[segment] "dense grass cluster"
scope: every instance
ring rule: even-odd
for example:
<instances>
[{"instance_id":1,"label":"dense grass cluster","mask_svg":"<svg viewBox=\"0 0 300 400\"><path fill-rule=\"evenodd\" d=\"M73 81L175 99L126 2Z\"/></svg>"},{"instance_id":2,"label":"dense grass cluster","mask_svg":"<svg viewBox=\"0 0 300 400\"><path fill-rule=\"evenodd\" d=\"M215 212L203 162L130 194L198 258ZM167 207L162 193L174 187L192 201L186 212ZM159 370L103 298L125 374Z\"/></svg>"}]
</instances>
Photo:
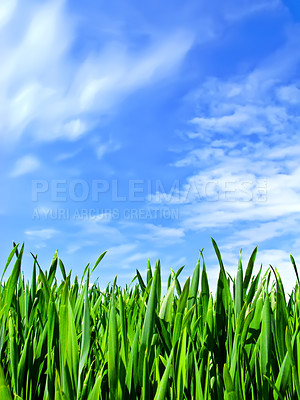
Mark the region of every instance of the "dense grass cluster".
<instances>
[{"instance_id":1,"label":"dense grass cluster","mask_svg":"<svg viewBox=\"0 0 300 400\"><path fill-rule=\"evenodd\" d=\"M116 281L104 290L90 280L90 275L106 253L101 255L92 269L87 266L81 279L67 275L63 263L55 253L49 271L42 271L35 256L31 282L26 282L21 272L23 248L14 247L8 259L4 273L15 258L9 280L1 280L0 317L0 399L45 399L93 400L98 399L190 400L213 399L300 399L300 352L299 311L300 301L299 280L295 263L291 256L298 282L291 296L286 299L281 279L276 269L270 268L263 276L261 271L253 276L256 248L252 253L244 275L240 256L235 280L226 273L217 244L212 241L221 267L215 297L210 293L204 260L201 253L193 274L181 288L179 278L182 268L175 272L171 270L166 295L161 296L161 269L159 261L153 270L148 263L147 280L143 280L139 272L129 287L119 288ZM56 277L59 266L63 278L59 283Z\"/></svg>"}]
</instances>

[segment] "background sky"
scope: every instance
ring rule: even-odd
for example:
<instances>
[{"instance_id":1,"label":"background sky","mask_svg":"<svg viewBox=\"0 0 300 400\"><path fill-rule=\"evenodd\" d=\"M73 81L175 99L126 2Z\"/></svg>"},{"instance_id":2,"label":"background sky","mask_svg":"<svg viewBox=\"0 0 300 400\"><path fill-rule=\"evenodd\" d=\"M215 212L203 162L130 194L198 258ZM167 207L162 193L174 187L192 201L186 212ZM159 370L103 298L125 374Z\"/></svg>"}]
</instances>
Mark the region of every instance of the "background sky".
<instances>
[{"instance_id":1,"label":"background sky","mask_svg":"<svg viewBox=\"0 0 300 400\"><path fill-rule=\"evenodd\" d=\"M30 251L37 253L42 267L47 268L56 249L68 270L80 275L87 263L93 264L103 251L109 250L97 270L100 285L105 286L117 273L119 284L129 283L137 269L144 271L149 258L152 264L160 257L165 284L170 270L186 265L182 277L191 275L202 247L213 290L218 274L218 265L210 240L211 236L218 242L227 269L231 274L236 270L240 248L245 267L253 248L258 245L257 267L277 266L289 291L296 282L289 256L291 252L300 265L300 160L300 73L300 4L298 0L182 1L123 1L0 0L0 186L0 264L2 269L14 241L25 244L23 271L29 278L32 265Z\"/></svg>"}]
</instances>

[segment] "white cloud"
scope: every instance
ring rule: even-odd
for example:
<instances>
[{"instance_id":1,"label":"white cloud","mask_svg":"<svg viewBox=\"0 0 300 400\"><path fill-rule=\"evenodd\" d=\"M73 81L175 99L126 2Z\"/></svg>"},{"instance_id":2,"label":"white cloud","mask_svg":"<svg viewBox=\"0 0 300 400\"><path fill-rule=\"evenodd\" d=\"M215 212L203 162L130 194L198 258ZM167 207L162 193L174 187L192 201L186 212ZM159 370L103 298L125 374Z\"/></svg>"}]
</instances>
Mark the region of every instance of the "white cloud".
<instances>
[{"instance_id":1,"label":"white cloud","mask_svg":"<svg viewBox=\"0 0 300 400\"><path fill-rule=\"evenodd\" d=\"M108 254L110 254L115 257L120 259L120 257L121 257L136 250L137 246L137 244L135 243L126 243L124 244L119 244L121 245L111 247L107 250Z\"/></svg>"},{"instance_id":2,"label":"white cloud","mask_svg":"<svg viewBox=\"0 0 300 400\"><path fill-rule=\"evenodd\" d=\"M135 252L131 257L130 255L127 259L127 261L130 265L130 263L138 261L143 261L141 262L146 263L148 259L153 259L157 257L157 253L153 251L148 251L150 252Z\"/></svg>"},{"instance_id":3,"label":"white cloud","mask_svg":"<svg viewBox=\"0 0 300 400\"><path fill-rule=\"evenodd\" d=\"M226 3L225 12L225 18L230 21L238 20L248 16L254 13L258 13L262 11L267 12L280 6L282 7L282 4L280 0L269 0L265 1L259 0L243 0L239 2L239 6L237 7L235 2Z\"/></svg>"},{"instance_id":4,"label":"white cloud","mask_svg":"<svg viewBox=\"0 0 300 400\"><path fill-rule=\"evenodd\" d=\"M30 238L30 239L39 240L48 240L52 238L59 233L57 230L49 228L44 229L30 230L25 231L26 236Z\"/></svg>"},{"instance_id":5,"label":"white cloud","mask_svg":"<svg viewBox=\"0 0 300 400\"><path fill-rule=\"evenodd\" d=\"M1 0L0 7L0 28L4 26L10 19L15 9L17 4L17 0Z\"/></svg>"},{"instance_id":6,"label":"white cloud","mask_svg":"<svg viewBox=\"0 0 300 400\"><path fill-rule=\"evenodd\" d=\"M15 10L16 17L12 18L14 7L7 2L1 4L0 13L7 22L2 26L0 46L1 57L0 74L0 137L6 141L14 141L23 135L30 124L30 134L40 140L54 140L58 138L64 138L68 140L76 140L93 128L98 122L101 115L108 112L130 93L137 89L158 81L173 72L189 50L193 42L193 36L185 32L166 33L163 37L153 38L148 45L138 52L130 50L126 37L115 39L114 35L107 38L105 46L99 50L88 53L83 59L72 58L72 45L77 41L76 30L80 20L75 24L75 17L66 11L64 0L52 0L37 4L31 1L27 9L20 1ZM10 35L17 25L17 35Z\"/></svg>"},{"instance_id":7,"label":"white cloud","mask_svg":"<svg viewBox=\"0 0 300 400\"><path fill-rule=\"evenodd\" d=\"M300 103L300 84L296 85L297 84L291 84L293 85L282 86L278 88L277 93L279 100L281 100L292 104L299 105Z\"/></svg>"},{"instance_id":8,"label":"white cloud","mask_svg":"<svg viewBox=\"0 0 300 400\"><path fill-rule=\"evenodd\" d=\"M180 220L177 227L184 232L217 229L226 234L230 242L253 243L256 239L262 242L294 233L300 221L300 169L299 165L300 131L300 118L299 107L294 107L298 98L298 82L293 79L295 67L300 65L300 57L296 50L300 40L294 37L293 32L289 32L286 45L266 59L246 76L233 76L225 81L213 77L206 80L199 89L192 93L189 101L196 101L196 116L190 121L194 129L187 132L189 143L189 150L179 152L178 160L173 164L177 167L186 168L187 178L180 188L167 196L158 192L152 201L158 200L164 204L180 204ZM247 223L247 229L241 229L241 223ZM230 231L242 232L230 235Z\"/></svg>"},{"instance_id":9,"label":"white cloud","mask_svg":"<svg viewBox=\"0 0 300 400\"><path fill-rule=\"evenodd\" d=\"M202 117L198 117L194 118L191 122L198 125L200 129L203 129L215 132L229 132L242 126L251 119L251 114L250 110L246 110L249 112L245 112L242 107L236 110L233 114L229 115L223 115L219 117L212 117L208 118Z\"/></svg>"},{"instance_id":10,"label":"white cloud","mask_svg":"<svg viewBox=\"0 0 300 400\"><path fill-rule=\"evenodd\" d=\"M60 131L61 132L63 132L64 136L65 136L71 140L76 140L86 132L88 128L87 129L87 124L84 122L79 118L75 119L73 119L68 122L65 123Z\"/></svg>"},{"instance_id":11,"label":"white cloud","mask_svg":"<svg viewBox=\"0 0 300 400\"><path fill-rule=\"evenodd\" d=\"M120 149L121 145L111 140L108 141L108 142L100 144L101 145L96 146L96 154L98 158L98 159L102 159L106 154L114 152Z\"/></svg>"},{"instance_id":12,"label":"white cloud","mask_svg":"<svg viewBox=\"0 0 300 400\"><path fill-rule=\"evenodd\" d=\"M173 164L178 167L183 167L199 165L201 163L210 159L222 158L224 155L224 151L222 148L218 148L210 147L212 148L204 147L206 148L197 149L190 151L188 155Z\"/></svg>"},{"instance_id":13,"label":"white cloud","mask_svg":"<svg viewBox=\"0 0 300 400\"><path fill-rule=\"evenodd\" d=\"M272 149L266 154L266 158L273 160L285 159L285 163L287 159L293 159L298 155L300 154L300 144L297 144L293 145L289 145L285 147L279 147L279 146Z\"/></svg>"},{"instance_id":14,"label":"white cloud","mask_svg":"<svg viewBox=\"0 0 300 400\"><path fill-rule=\"evenodd\" d=\"M56 161L63 161L68 160L76 156L80 151L81 150L76 150L72 152L70 152L62 153L58 155L57 154Z\"/></svg>"},{"instance_id":15,"label":"white cloud","mask_svg":"<svg viewBox=\"0 0 300 400\"><path fill-rule=\"evenodd\" d=\"M272 169L268 170L266 163L262 172L265 172L266 184L255 175L244 175L241 170L235 170L236 164L230 165L230 160L226 159L222 165L224 172L222 175L219 171L212 170L210 174L201 174L193 176L190 180L191 188L198 187L199 191L191 191L186 194L191 203L184 206L180 214L184 216L183 226L187 230L195 230L216 227L220 227L231 226L237 222L246 221L252 222L259 221L266 221L288 216L293 215L295 220L300 220L300 190L299 188L300 170L297 169L286 174L275 173L271 175ZM226 168L232 170L232 174L227 174ZM273 231L274 236L278 236L275 231ZM245 168L245 164L240 164ZM187 185L186 190L190 187Z\"/></svg>"},{"instance_id":16,"label":"white cloud","mask_svg":"<svg viewBox=\"0 0 300 400\"><path fill-rule=\"evenodd\" d=\"M121 43L117 44L110 44L98 55L89 57L80 67L77 73L71 90L79 101L78 107L82 112L99 110L102 111L107 111L127 94L140 87L156 81L170 73L178 64L183 58L193 43L193 37L184 32L171 35L154 44L143 53L132 55L128 52L126 45Z\"/></svg>"},{"instance_id":17,"label":"white cloud","mask_svg":"<svg viewBox=\"0 0 300 400\"><path fill-rule=\"evenodd\" d=\"M134 271L133 265L138 259L134 260L132 254L137 254L137 247L138 249L137 243L128 243L124 242L118 245L107 248L107 253L105 257L105 264L107 268L119 268L123 270L130 269ZM122 277L118 273L118 278ZM143 260L146 261L146 259Z\"/></svg>"},{"instance_id":18,"label":"white cloud","mask_svg":"<svg viewBox=\"0 0 300 400\"><path fill-rule=\"evenodd\" d=\"M241 89L241 92L237 98L232 98L223 93L212 93L211 97L213 102L219 100L219 104L211 104L211 116L194 117L190 122L196 126L197 132L192 136L202 138L209 138L217 133L231 135L234 133L241 135L249 135L254 134L262 136L270 135L271 129L275 134L293 123L289 118L288 111L283 105L270 104L269 99L261 98L262 94L260 90L252 88L250 93ZM219 90L222 92L222 88L226 89L221 81ZM241 88L248 86L245 82L241 84ZM204 95L204 91L200 96ZM249 76L246 81L250 79ZM274 90L274 86L271 88Z\"/></svg>"},{"instance_id":19,"label":"white cloud","mask_svg":"<svg viewBox=\"0 0 300 400\"><path fill-rule=\"evenodd\" d=\"M123 236L117 225L114 220L118 218L118 215L115 215L113 210L112 213L95 213L96 210L82 208L84 209L77 209L73 215L73 223L81 229L80 235L83 237L90 237L90 235L102 235L112 239L116 242L123 241Z\"/></svg>"},{"instance_id":20,"label":"white cloud","mask_svg":"<svg viewBox=\"0 0 300 400\"><path fill-rule=\"evenodd\" d=\"M287 216L276 219L276 221L258 222L253 226L249 227L245 229L240 229L236 232L230 236L230 242L223 247L228 250L232 248L232 243L237 243L241 247L246 246L259 245L268 240L288 234L297 233L299 221L290 216L286 217Z\"/></svg>"},{"instance_id":21,"label":"white cloud","mask_svg":"<svg viewBox=\"0 0 300 400\"><path fill-rule=\"evenodd\" d=\"M106 261L108 266L115 267L116 266L122 270L129 270L133 272L129 275L133 279L135 269L138 268L142 274L147 264L147 259L156 259L158 256L156 252L151 250L143 252L137 251L140 247L137 243L126 243L118 246L114 246L108 249L106 256ZM118 278L122 278L122 274L118 273Z\"/></svg>"},{"instance_id":22,"label":"white cloud","mask_svg":"<svg viewBox=\"0 0 300 400\"><path fill-rule=\"evenodd\" d=\"M136 236L140 239L152 241L156 242L156 243L164 245L172 243L177 243L182 240L185 234L183 228L174 228L151 224L149 223L144 225L143 230L146 233L139 234Z\"/></svg>"},{"instance_id":23,"label":"white cloud","mask_svg":"<svg viewBox=\"0 0 300 400\"><path fill-rule=\"evenodd\" d=\"M10 174L10 176L15 178L35 171L40 167L40 161L35 157L31 155L28 155L21 158L16 162L14 167Z\"/></svg>"},{"instance_id":24,"label":"white cloud","mask_svg":"<svg viewBox=\"0 0 300 400\"><path fill-rule=\"evenodd\" d=\"M51 119L51 125L59 120L64 112L61 102L61 95L68 82L67 75L68 63L64 56L72 40L70 21L65 15L62 0L43 2L40 6L30 2L25 8L24 4L19 3L16 12L16 18L9 22L2 31L1 52L3 59L0 68L0 88L1 111L0 136L6 140L13 140L22 135L29 123L41 121L47 127ZM17 34L12 37L11 32L17 28ZM42 131L41 136L45 135Z\"/></svg>"},{"instance_id":25,"label":"white cloud","mask_svg":"<svg viewBox=\"0 0 300 400\"><path fill-rule=\"evenodd\" d=\"M78 241L74 240L71 244L67 245L66 249L66 253L69 254L74 254L74 253L87 247L94 246L96 245L96 242L89 240L82 240Z\"/></svg>"}]
</instances>

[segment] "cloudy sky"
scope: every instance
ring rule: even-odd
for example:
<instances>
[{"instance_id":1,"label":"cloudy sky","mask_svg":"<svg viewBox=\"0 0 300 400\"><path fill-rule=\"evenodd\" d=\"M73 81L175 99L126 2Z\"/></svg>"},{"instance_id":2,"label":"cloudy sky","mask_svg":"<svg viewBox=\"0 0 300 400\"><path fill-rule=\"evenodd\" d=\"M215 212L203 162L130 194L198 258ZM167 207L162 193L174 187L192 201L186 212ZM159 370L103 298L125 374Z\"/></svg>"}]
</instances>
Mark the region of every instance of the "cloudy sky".
<instances>
[{"instance_id":1,"label":"cloudy sky","mask_svg":"<svg viewBox=\"0 0 300 400\"><path fill-rule=\"evenodd\" d=\"M191 275L202 247L213 288L218 270L210 239L214 237L220 248L228 271L235 272L240 248L245 266L254 247L258 245L257 265L276 265L289 289L296 283L289 257L290 252L300 262L300 108L300 6L295 0L187 1L117 1L113 2L65 0L1 0L0 5L0 185L0 260L2 268L13 242L25 242L24 271L29 278L32 263L30 252L37 253L43 267L47 269L56 248L68 269L79 275L89 261L92 265L103 250L109 250L98 270L101 284L106 285L117 273L120 284L129 283L137 268L143 272L149 258L153 264L160 257L165 280L170 270L186 265L183 276Z\"/></svg>"}]
</instances>

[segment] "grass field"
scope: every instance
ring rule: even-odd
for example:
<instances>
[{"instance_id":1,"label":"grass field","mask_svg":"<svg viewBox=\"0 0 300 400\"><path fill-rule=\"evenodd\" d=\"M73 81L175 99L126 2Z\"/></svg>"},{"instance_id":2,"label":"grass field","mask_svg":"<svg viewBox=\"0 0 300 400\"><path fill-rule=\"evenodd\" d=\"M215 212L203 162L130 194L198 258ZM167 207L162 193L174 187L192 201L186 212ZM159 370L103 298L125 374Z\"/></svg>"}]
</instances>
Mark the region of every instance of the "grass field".
<instances>
[{"instance_id":1,"label":"grass field","mask_svg":"<svg viewBox=\"0 0 300 400\"><path fill-rule=\"evenodd\" d=\"M204 260L201 253L191 278L181 285L179 279L182 268L175 272L171 270L166 294L161 296L161 267L158 261L153 269L148 263L147 279L143 280L139 271L130 285L122 288L117 285L117 279L104 290L90 280L90 276L105 255L101 255L93 267L86 266L82 277L72 277L55 253L49 271L43 271L34 255L31 282L26 282L21 271L21 263L24 247L15 246L10 254L1 279L0 318L0 399L51 399L89 399L193 400L210 399L300 399L300 349L299 314L300 300L299 279L295 262L291 256L291 268L295 268L295 290L286 299L281 279L276 269L272 267L264 274L252 275L257 249L254 250L244 271L240 257L235 280L226 273L218 247L213 241L220 268L216 295L210 293ZM63 280L57 281L57 269L61 270ZM4 272L11 269L8 280L3 280Z\"/></svg>"}]
</instances>

